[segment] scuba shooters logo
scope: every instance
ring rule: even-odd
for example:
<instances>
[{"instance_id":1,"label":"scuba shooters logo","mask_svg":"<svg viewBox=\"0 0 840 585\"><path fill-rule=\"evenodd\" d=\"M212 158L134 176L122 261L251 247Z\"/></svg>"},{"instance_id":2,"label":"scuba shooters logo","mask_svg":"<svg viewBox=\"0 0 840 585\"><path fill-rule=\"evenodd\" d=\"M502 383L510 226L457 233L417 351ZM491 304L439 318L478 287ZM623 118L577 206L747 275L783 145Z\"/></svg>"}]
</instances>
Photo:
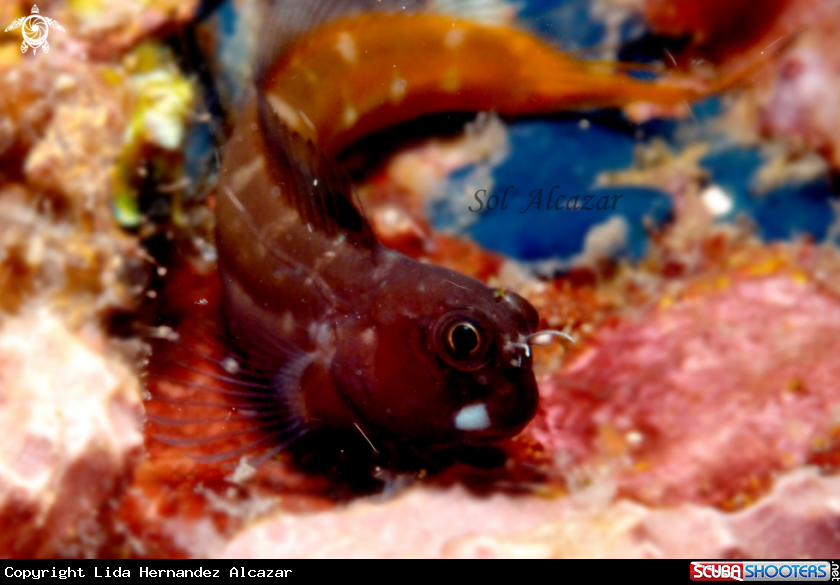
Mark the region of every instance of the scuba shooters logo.
<instances>
[{"instance_id":1,"label":"scuba shooters logo","mask_svg":"<svg viewBox=\"0 0 840 585\"><path fill-rule=\"evenodd\" d=\"M693 561L690 567L690 577L692 581L819 581L840 580L837 562L817 561Z\"/></svg>"},{"instance_id":2,"label":"scuba shooters logo","mask_svg":"<svg viewBox=\"0 0 840 585\"><path fill-rule=\"evenodd\" d=\"M23 41L21 45L21 52L25 54L30 46L33 50L33 54L37 53L38 48L42 49L44 53L48 53L50 49L47 38L50 27L61 31L66 31L56 20L40 15L37 5L33 5L30 16L20 18L12 22L5 30L5 33L22 27Z\"/></svg>"}]
</instances>

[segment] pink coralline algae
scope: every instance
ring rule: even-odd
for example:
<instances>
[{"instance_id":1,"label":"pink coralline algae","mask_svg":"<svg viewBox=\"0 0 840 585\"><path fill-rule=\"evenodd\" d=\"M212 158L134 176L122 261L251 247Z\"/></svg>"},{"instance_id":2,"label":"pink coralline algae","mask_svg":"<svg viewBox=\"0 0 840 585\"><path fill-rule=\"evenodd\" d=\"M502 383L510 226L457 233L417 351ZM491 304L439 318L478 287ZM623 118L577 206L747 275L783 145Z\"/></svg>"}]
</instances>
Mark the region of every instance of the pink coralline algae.
<instances>
[{"instance_id":1,"label":"pink coralline algae","mask_svg":"<svg viewBox=\"0 0 840 585\"><path fill-rule=\"evenodd\" d=\"M5 434L0 446L0 549L5 557L85 557L93 554L109 540L109 516L126 484L126 477L141 458L142 437L139 424L140 400L137 381L125 366L100 354L102 341L96 334L73 334L56 318L43 311L6 321L0 329L0 422Z\"/></svg>"},{"instance_id":2,"label":"pink coralline algae","mask_svg":"<svg viewBox=\"0 0 840 585\"><path fill-rule=\"evenodd\" d=\"M671 307L666 299L645 315L599 331L590 348L561 370L549 374L541 387L544 416L532 429L533 436L552 452L568 456L567 467L605 465L613 471L621 493L654 506L691 502L734 508L747 504L763 491L777 473L807 464L815 448L825 443L838 423L840 400L840 363L836 361L840 312L837 296L802 278L778 275L735 282L722 281L720 291L685 299Z\"/></svg>"}]
</instances>

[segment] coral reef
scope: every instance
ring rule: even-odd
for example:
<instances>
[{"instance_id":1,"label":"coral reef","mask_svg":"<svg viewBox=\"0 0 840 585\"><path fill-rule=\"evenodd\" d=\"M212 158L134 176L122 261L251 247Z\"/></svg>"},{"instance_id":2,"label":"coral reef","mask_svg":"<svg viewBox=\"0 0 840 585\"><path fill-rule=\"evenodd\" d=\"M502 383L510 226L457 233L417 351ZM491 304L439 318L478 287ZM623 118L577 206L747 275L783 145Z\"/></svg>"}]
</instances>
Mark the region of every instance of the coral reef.
<instances>
[{"instance_id":1,"label":"coral reef","mask_svg":"<svg viewBox=\"0 0 840 585\"><path fill-rule=\"evenodd\" d=\"M43 309L6 321L0 330L0 419L6 434L0 448L0 523L3 527L0 548L5 556L66 557L90 557L108 540L109 515L115 507L133 468L142 457L142 437L138 420L141 411L137 379L126 366L103 352L104 342L100 333L89 327L77 333L71 332L55 317Z\"/></svg>"},{"instance_id":2,"label":"coral reef","mask_svg":"<svg viewBox=\"0 0 840 585\"><path fill-rule=\"evenodd\" d=\"M802 557L829 558L835 555L840 543L831 526L838 516L830 503L838 486L838 478L821 478L811 470L801 470L781 478L768 496L758 505L733 515L700 506L687 504L670 508L649 508L624 500L615 500L609 481L603 481L565 499L522 498L500 495L481 500L458 488L445 492L434 490L414 490L388 502L360 502L345 509L301 517L284 516L257 523L237 536L217 555L223 558L370 558L410 558L414 557L469 558L798 558ZM792 538L780 528L796 531L797 538Z\"/></svg>"},{"instance_id":3,"label":"coral reef","mask_svg":"<svg viewBox=\"0 0 840 585\"><path fill-rule=\"evenodd\" d=\"M20 54L18 35L0 38L0 424L0 556L15 557L753 557L836 557L840 410L836 339L840 321L840 252L836 249L840 69L838 0L770 1L757 18L750 2L622 1L527 3L520 22L570 33L567 45L611 58L646 59L669 75L697 75L729 89L717 98L667 111L638 103L624 112L589 112L545 120L504 121L491 114L435 122L448 136L382 135L343 154L374 227L383 243L416 259L441 264L529 298L547 326L572 335L577 343L535 349L541 411L521 436L497 449L456 454L441 464L394 470L378 464L365 441L331 437L310 455L305 445L254 468L245 460L201 463L162 439L152 418L177 414L179 405L150 406L146 389L167 383L191 397L189 385L224 389L223 381L198 374L169 381L143 359L177 332L187 367L198 351L225 359L212 231L212 168L214 131L233 118L260 8L250 0L223 2L215 13L194 23L199 3L145 0L133 2L68 1L41 7L67 29L50 35L50 54ZM514 182L523 195L554 180L585 194L625 194L637 203L608 216L518 214L526 199L509 215L467 212L478 189L499 193ZM7 23L28 13L30 6L11 1L0 6ZM192 72L189 63L202 49L208 61ZM501 1L493 13L509 18L513 9ZM188 440L196 430L184 424L177 437Z\"/></svg>"}]
</instances>

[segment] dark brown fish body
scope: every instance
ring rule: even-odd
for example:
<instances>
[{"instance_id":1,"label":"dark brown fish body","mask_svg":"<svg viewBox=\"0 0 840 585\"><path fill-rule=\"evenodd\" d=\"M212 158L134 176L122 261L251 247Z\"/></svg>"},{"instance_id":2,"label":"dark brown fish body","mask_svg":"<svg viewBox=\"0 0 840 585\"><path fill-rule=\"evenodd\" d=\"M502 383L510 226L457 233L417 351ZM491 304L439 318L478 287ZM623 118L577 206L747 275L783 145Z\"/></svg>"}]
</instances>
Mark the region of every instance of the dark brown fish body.
<instances>
[{"instance_id":1,"label":"dark brown fish body","mask_svg":"<svg viewBox=\"0 0 840 585\"><path fill-rule=\"evenodd\" d=\"M253 106L234 134L223 163L218 210L218 245L228 327L247 353L272 354L279 381L275 389L293 417L310 428L360 429L374 442L410 442L415 444L477 442L516 435L536 412L537 391L525 338L536 331L539 316L527 302L513 293L500 294L477 281L447 269L417 262L380 245L355 203L348 184L335 163L291 133L270 111ZM264 138L274 131L275 140Z\"/></svg>"},{"instance_id":2,"label":"dark brown fish body","mask_svg":"<svg viewBox=\"0 0 840 585\"><path fill-rule=\"evenodd\" d=\"M342 169L331 158L339 148L373 131L426 113L491 109L514 115L576 107L620 105L636 99L676 104L699 95L687 88L640 82L598 66L576 61L523 32L424 12L409 14L393 1L325 0L311 3L282 3L263 42L268 47L257 63L255 90L225 150L218 191L217 242L225 322L235 363L214 357L211 370L189 366L188 371L234 387L220 393L243 402L220 419L225 426L231 413L265 436L250 446L269 446L272 454L311 429L359 431L374 445L402 444L424 446L483 443L515 436L537 412L537 391L529 347L540 321L532 305L514 293L494 290L477 281L441 267L419 263L383 247L374 234ZM357 7L387 11L347 16ZM170 402L177 407L196 398L194 393ZM197 391L208 386L202 382L192 384ZM410 0L415 10L423 2Z\"/></svg>"}]
</instances>

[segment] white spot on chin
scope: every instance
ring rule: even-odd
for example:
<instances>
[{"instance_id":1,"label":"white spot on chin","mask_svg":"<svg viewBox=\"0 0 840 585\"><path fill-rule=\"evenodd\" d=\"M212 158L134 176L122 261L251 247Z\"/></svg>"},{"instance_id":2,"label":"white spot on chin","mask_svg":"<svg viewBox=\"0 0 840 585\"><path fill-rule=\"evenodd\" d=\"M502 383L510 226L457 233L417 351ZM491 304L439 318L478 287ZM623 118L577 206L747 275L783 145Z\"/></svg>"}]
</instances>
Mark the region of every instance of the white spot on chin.
<instances>
[{"instance_id":1,"label":"white spot on chin","mask_svg":"<svg viewBox=\"0 0 840 585\"><path fill-rule=\"evenodd\" d=\"M356 46L355 42L351 34L345 31L340 33L336 45L336 49L339 53L344 61L355 66L358 60Z\"/></svg>"},{"instance_id":2,"label":"white spot on chin","mask_svg":"<svg viewBox=\"0 0 840 585\"><path fill-rule=\"evenodd\" d=\"M477 403L463 407L456 415L454 421L455 426L458 430L467 431L474 431L487 429L490 425L490 420L485 403Z\"/></svg>"}]
</instances>

